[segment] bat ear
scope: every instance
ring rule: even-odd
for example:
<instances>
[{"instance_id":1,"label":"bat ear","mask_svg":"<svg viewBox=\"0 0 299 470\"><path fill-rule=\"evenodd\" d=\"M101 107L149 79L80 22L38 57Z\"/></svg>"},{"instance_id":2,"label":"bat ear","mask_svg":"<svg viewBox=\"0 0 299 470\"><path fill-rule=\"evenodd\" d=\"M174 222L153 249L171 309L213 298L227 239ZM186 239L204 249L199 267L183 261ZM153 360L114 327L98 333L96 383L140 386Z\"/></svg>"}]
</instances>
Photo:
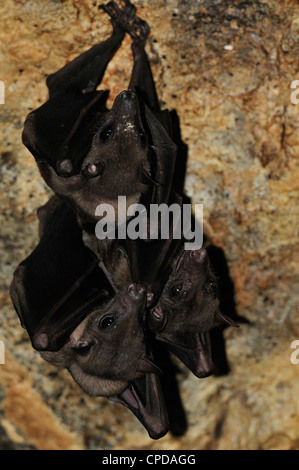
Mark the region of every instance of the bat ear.
<instances>
[{"instance_id":1,"label":"bat ear","mask_svg":"<svg viewBox=\"0 0 299 470\"><path fill-rule=\"evenodd\" d=\"M145 104L145 117L152 139L152 147L156 156L156 166L154 178L157 184L154 185L152 203L160 204L168 202L171 190L174 171L176 161L177 147L165 129L149 108Z\"/></svg>"},{"instance_id":2,"label":"bat ear","mask_svg":"<svg viewBox=\"0 0 299 470\"><path fill-rule=\"evenodd\" d=\"M162 374L162 372L159 367L156 366L149 358L145 356L141 356L139 362L138 368L138 372L145 373L154 373L160 375Z\"/></svg>"},{"instance_id":3,"label":"bat ear","mask_svg":"<svg viewBox=\"0 0 299 470\"><path fill-rule=\"evenodd\" d=\"M180 342L175 338L168 339L156 337L159 340L166 343L169 350L178 357L195 376L199 378L207 377L213 373L213 363L211 355L210 336L209 331L204 333L196 333L186 336L184 340L180 339Z\"/></svg>"},{"instance_id":4,"label":"bat ear","mask_svg":"<svg viewBox=\"0 0 299 470\"><path fill-rule=\"evenodd\" d=\"M215 316L215 322L214 326L219 326L223 324L229 325L238 328L239 326L236 322L227 316L221 313L222 312L218 309Z\"/></svg>"},{"instance_id":5,"label":"bat ear","mask_svg":"<svg viewBox=\"0 0 299 470\"><path fill-rule=\"evenodd\" d=\"M158 439L164 436L168 431L169 426L167 409L165 404L161 385L159 377L154 373L146 373L145 375L129 383L126 389L121 393L114 396L110 396L109 399L122 404L130 409L148 431L149 436L153 439Z\"/></svg>"}]
</instances>

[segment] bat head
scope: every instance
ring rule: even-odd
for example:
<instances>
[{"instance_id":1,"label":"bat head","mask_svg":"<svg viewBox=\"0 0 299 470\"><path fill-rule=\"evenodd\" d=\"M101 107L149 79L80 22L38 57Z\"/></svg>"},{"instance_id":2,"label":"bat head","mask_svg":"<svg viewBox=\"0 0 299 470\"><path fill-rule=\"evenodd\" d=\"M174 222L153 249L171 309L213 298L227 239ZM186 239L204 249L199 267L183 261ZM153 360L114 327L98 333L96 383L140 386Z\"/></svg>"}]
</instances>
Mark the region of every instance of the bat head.
<instances>
[{"instance_id":1,"label":"bat head","mask_svg":"<svg viewBox=\"0 0 299 470\"><path fill-rule=\"evenodd\" d=\"M209 376L213 368L210 350L209 330L225 321L230 322L219 310L219 301L216 280L210 268L206 250L202 248L194 251L184 251L179 258L164 288L156 306L150 310L148 317L149 328L156 333L157 339L168 344L169 348L199 377Z\"/></svg>"},{"instance_id":2,"label":"bat head","mask_svg":"<svg viewBox=\"0 0 299 470\"><path fill-rule=\"evenodd\" d=\"M105 120L101 122L93 138L91 149L82 164L81 171L85 178L89 179L95 191L105 199L112 200L119 195L125 195L130 196L135 194L139 194L141 190L140 181L143 169L148 170L148 148L149 144L147 134L145 130L141 114L139 98L134 91L128 90L120 93L116 98L112 108L105 116Z\"/></svg>"},{"instance_id":3,"label":"bat head","mask_svg":"<svg viewBox=\"0 0 299 470\"><path fill-rule=\"evenodd\" d=\"M111 394L107 387L107 380L118 385L118 392L122 391L129 381L141 375L143 356L145 356L145 342L141 327L146 298L146 289L140 285L131 284L124 287L105 308L96 309L80 323L70 336L69 341L57 352L44 351L40 353L43 358L54 365L66 367L80 387L91 395L97 396ZM103 379L106 385L102 391L101 387ZM113 386L112 394L116 393Z\"/></svg>"},{"instance_id":4,"label":"bat head","mask_svg":"<svg viewBox=\"0 0 299 470\"><path fill-rule=\"evenodd\" d=\"M146 302L146 289L140 285L131 284L124 287L114 299L106 308L93 311L73 332L67 344L57 352L44 351L40 353L43 358L54 365L67 368L78 385L87 393L92 396L105 396L128 407L146 428L150 436L154 439L162 437L168 430L168 417L159 378L160 370L148 359L143 332L140 327L144 321L144 310Z\"/></svg>"},{"instance_id":5,"label":"bat head","mask_svg":"<svg viewBox=\"0 0 299 470\"><path fill-rule=\"evenodd\" d=\"M116 98L111 111L103 108L108 95L102 92L85 102L83 98L75 100L72 96L61 96L59 103L57 96L49 100L41 107L31 113L26 120L23 133L23 142L35 157L42 176L46 182L60 198L68 202L80 217L89 222L95 222L95 208L102 203L117 204L118 195L125 195L130 200L130 204L138 201L142 192L146 191L149 182L144 182L144 173L149 172L149 141L143 122L140 99L134 91L128 90L120 93Z\"/></svg>"},{"instance_id":6,"label":"bat head","mask_svg":"<svg viewBox=\"0 0 299 470\"><path fill-rule=\"evenodd\" d=\"M149 315L149 324L152 330L157 332L162 331L165 336L171 330L171 334L175 331L194 331L194 328L202 332L210 330L214 324L219 305L216 281L210 269L206 250L202 248L201 249L184 251L178 260L164 288L157 305L151 311Z\"/></svg>"}]
</instances>

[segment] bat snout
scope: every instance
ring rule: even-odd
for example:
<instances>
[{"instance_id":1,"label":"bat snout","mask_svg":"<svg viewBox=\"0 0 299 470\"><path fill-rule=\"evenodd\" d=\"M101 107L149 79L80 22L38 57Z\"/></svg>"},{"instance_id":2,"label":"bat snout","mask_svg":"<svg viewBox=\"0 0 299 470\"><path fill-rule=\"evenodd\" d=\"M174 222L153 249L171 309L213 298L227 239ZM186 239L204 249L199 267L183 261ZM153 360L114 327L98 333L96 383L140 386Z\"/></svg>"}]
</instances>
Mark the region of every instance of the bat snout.
<instances>
[{"instance_id":1,"label":"bat snout","mask_svg":"<svg viewBox=\"0 0 299 470\"><path fill-rule=\"evenodd\" d=\"M112 110L116 112L116 114L126 114L134 112L134 114L139 111L139 102L136 93L131 90L125 90L120 93L116 98L113 105Z\"/></svg>"},{"instance_id":2,"label":"bat snout","mask_svg":"<svg viewBox=\"0 0 299 470\"><path fill-rule=\"evenodd\" d=\"M146 289L143 285L135 284L133 283L128 286L128 293L129 295L132 299L137 301L145 299Z\"/></svg>"},{"instance_id":3,"label":"bat snout","mask_svg":"<svg viewBox=\"0 0 299 470\"><path fill-rule=\"evenodd\" d=\"M115 101L116 102L118 100L122 102L131 103L131 102L135 103L137 102L138 104L138 98L136 93L132 90L124 90L118 95Z\"/></svg>"},{"instance_id":4,"label":"bat snout","mask_svg":"<svg viewBox=\"0 0 299 470\"><path fill-rule=\"evenodd\" d=\"M207 259L207 251L203 248L201 248L197 250L191 250L190 253L190 258L199 263L204 263Z\"/></svg>"},{"instance_id":5,"label":"bat snout","mask_svg":"<svg viewBox=\"0 0 299 470\"><path fill-rule=\"evenodd\" d=\"M194 250L190 250L184 251L179 260L178 267L182 266L189 265L192 263L196 263L203 264L207 259L207 251L203 248L199 248L201 249Z\"/></svg>"}]
</instances>

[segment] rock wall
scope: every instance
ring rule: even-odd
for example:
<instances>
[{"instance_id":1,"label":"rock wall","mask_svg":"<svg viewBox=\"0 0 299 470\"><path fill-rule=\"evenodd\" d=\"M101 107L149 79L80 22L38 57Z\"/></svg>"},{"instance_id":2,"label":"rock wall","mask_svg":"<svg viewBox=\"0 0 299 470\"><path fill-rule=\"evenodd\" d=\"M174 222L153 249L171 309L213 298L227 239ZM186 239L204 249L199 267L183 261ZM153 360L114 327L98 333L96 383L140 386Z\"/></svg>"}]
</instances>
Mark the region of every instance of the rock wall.
<instances>
[{"instance_id":1,"label":"rock wall","mask_svg":"<svg viewBox=\"0 0 299 470\"><path fill-rule=\"evenodd\" d=\"M8 296L8 290L14 269L33 249L38 240L36 209L48 199L50 192L41 178L32 157L21 143L22 126L27 113L41 104L47 97L45 77L91 46L109 36L111 28L108 18L94 0L2 0L0 8L0 79L5 84L5 104L0 105L1 138L0 149L1 256L0 279L1 294L0 340L5 344L5 364L0 364L0 449L299 449L299 393L299 365L291 362L291 343L299 337L298 302L299 261L298 238L299 204L299 110L290 83L299 78L298 63L299 39L299 6L296 0L273 1L269 0L183 0L135 0L139 13L150 24L152 32L147 47L161 103L179 113L183 139L188 146L186 189L193 202L204 204L204 227L212 255L222 274L225 309L239 317L240 329L230 328L215 335L216 375L198 380L179 363L178 379L187 422L186 431L179 436L169 433L159 441L151 441L141 425L127 409L103 398L91 398L81 392L66 372L58 370L46 363L32 349L26 334L21 328ZM128 84L132 62L129 37L106 71L102 87L111 89L110 101Z\"/></svg>"}]
</instances>

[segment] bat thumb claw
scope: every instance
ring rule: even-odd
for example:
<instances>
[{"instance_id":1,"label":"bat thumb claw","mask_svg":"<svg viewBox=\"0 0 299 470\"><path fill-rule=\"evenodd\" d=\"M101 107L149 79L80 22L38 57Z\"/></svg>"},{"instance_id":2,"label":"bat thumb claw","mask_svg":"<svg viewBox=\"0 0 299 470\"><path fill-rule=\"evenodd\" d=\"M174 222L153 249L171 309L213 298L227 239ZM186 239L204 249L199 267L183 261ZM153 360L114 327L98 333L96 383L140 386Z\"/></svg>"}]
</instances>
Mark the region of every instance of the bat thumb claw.
<instances>
[{"instance_id":1,"label":"bat thumb claw","mask_svg":"<svg viewBox=\"0 0 299 470\"><path fill-rule=\"evenodd\" d=\"M49 338L47 334L45 333L37 333L33 336L32 340L32 344L33 348L39 351L43 351L47 349L49 345Z\"/></svg>"},{"instance_id":2,"label":"bat thumb claw","mask_svg":"<svg viewBox=\"0 0 299 470\"><path fill-rule=\"evenodd\" d=\"M238 324L233 320L227 316L221 313L219 309L216 314L216 326L223 324L226 324L234 327L239 328L240 325Z\"/></svg>"}]
</instances>

